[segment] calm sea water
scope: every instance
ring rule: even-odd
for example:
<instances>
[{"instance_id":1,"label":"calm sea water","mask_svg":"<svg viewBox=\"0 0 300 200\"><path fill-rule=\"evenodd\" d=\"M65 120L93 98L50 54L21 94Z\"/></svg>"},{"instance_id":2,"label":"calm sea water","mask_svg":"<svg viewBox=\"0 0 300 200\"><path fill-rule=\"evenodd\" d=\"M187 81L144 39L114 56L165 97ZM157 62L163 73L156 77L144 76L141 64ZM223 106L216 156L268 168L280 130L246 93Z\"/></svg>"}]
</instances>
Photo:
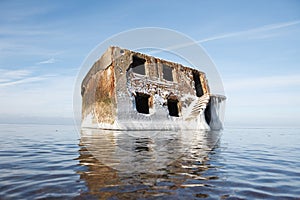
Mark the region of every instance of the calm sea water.
<instances>
[{"instance_id":1,"label":"calm sea water","mask_svg":"<svg viewBox=\"0 0 300 200\"><path fill-rule=\"evenodd\" d=\"M300 199L300 129L279 129L275 128L261 129L248 129L226 128L222 133L216 132L183 133L171 132L115 132L91 130L82 130L82 138L72 126L42 125L0 125L0 199L203 199Z\"/></svg>"}]
</instances>

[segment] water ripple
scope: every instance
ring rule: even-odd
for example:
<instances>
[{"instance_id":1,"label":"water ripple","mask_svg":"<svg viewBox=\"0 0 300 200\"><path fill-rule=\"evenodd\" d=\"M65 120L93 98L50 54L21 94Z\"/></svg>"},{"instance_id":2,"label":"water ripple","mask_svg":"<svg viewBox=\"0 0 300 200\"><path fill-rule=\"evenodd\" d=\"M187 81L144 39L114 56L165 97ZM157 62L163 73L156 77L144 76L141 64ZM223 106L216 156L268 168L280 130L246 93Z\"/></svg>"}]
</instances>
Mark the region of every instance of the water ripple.
<instances>
[{"instance_id":1,"label":"water ripple","mask_svg":"<svg viewBox=\"0 0 300 200\"><path fill-rule=\"evenodd\" d=\"M167 132L161 133L144 133L143 137L138 137L137 133L132 134L121 132L90 132L79 137L73 127L65 126L25 125L0 125L1 137L0 148L0 199L204 199L300 199L300 170L299 147L297 142L300 138L299 129L229 129L224 131L221 139L219 134L210 132L192 133Z\"/></svg>"}]
</instances>

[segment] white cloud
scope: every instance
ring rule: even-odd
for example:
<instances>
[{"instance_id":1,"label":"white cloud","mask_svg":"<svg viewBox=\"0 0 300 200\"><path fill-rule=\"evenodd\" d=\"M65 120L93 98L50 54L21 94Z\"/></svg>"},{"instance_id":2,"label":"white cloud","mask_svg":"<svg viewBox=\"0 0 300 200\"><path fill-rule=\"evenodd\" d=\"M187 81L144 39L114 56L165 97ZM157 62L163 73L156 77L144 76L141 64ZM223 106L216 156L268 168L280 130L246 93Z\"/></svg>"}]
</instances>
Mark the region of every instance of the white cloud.
<instances>
[{"instance_id":1,"label":"white cloud","mask_svg":"<svg viewBox=\"0 0 300 200\"><path fill-rule=\"evenodd\" d=\"M53 58L50 58L50 59L42 61L37 63L38 65L49 64L53 64L57 62L57 60Z\"/></svg>"},{"instance_id":2,"label":"white cloud","mask_svg":"<svg viewBox=\"0 0 300 200\"><path fill-rule=\"evenodd\" d=\"M223 39L240 36L247 35L252 35L260 33L265 33L265 32L279 29L296 25L300 24L300 20L296 20L298 21L293 21L281 23L272 24L266 25L243 31L234 32L230 33L227 33L206 38L192 42L170 46L163 50L154 50L147 53L152 54L156 54L162 52L166 50L170 50L178 49L194 45L198 43L202 43ZM278 35L274 33L270 34L258 35L252 38L260 39L264 39L268 37L272 37Z\"/></svg>"}]
</instances>

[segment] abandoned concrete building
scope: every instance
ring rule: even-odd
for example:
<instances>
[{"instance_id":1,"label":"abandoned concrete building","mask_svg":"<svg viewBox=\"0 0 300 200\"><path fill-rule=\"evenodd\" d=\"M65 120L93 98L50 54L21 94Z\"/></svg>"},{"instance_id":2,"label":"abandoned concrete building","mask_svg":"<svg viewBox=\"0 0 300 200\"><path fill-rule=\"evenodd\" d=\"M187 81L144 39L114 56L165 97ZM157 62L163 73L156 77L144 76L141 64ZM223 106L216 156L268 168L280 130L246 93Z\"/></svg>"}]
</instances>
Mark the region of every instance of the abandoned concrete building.
<instances>
[{"instance_id":1,"label":"abandoned concrete building","mask_svg":"<svg viewBox=\"0 0 300 200\"><path fill-rule=\"evenodd\" d=\"M195 69L140 53L117 47L109 47L105 53L94 64L83 80L81 88L82 102L82 127L122 130L142 130L211 129L217 130L222 129L222 121L220 112L225 101L225 96L210 93L209 85L205 73Z\"/></svg>"}]
</instances>

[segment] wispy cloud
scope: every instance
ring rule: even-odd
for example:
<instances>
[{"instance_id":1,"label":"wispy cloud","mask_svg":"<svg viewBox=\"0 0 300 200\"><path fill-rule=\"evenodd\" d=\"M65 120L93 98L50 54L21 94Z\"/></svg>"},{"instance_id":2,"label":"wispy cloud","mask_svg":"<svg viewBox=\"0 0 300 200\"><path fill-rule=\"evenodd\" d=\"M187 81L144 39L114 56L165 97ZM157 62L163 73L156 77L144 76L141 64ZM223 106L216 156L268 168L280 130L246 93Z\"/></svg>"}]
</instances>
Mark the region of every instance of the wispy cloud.
<instances>
[{"instance_id":1,"label":"wispy cloud","mask_svg":"<svg viewBox=\"0 0 300 200\"><path fill-rule=\"evenodd\" d=\"M46 60L45 60L37 63L37 65L49 64L53 64L57 62L57 60L53 58L51 58Z\"/></svg>"},{"instance_id":2,"label":"wispy cloud","mask_svg":"<svg viewBox=\"0 0 300 200\"><path fill-rule=\"evenodd\" d=\"M3 35L11 37L14 36L35 36L50 35L57 34L56 32L47 30L41 30L42 28L41 26L40 29L37 29L37 27L27 27L29 26L21 28L14 27L8 28L9 27L4 27L0 29L0 35Z\"/></svg>"},{"instance_id":3,"label":"wispy cloud","mask_svg":"<svg viewBox=\"0 0 300 200\"><path fill-rule=\"evenodd\" d=\"M300 24L300 20L296 20L298 21L293 21L281 23L271 24L258 27L251 29L247 29L249 30L235 32L223 34L211 37L205 38L201 40L196 41L196 43L202 43L210 41L218 40L233 37L240 36L249 34L253 34L257 33L270 31L283 28L292 26Z\"/></svg>"},{"instance_id":4,"label":"wispy cloud","mask_svg":"<svg viewBox=\"0 0 300 200\"><path fill-rule=\"evenodd\" d=\"M56 74L57 75L40 75L36 76L32 75L36 72L32 71L34 72L28 77L17 80L4 83L0 83L0 112L2 116L24 116L28 117L32 116L41 117L72 117L73 115L72 108L73 84L76 77Z\"/></svg>"},{"instance_id":5,"label":"wispy cloud","mask_svg":"<svg viewBox=\"0 0 300 200\"><path fill-rule=\"evenodd\" d=\"M297 21L292 21L281 23L271 24L258 27L250 29L244 31L240 31L222 34L206 38L192 42L181 44L171 46L166 48L166 50L173 50L182 48L197 44L218 40L241 36L248 35L252 35L260 33L262 33L270 31L284 28L297 25L300 24L300 20L295 20ZM154 54L162 52L164 50L156 50L149 52L150 54ZM259 37L264 38L267 36L263 35L265 36L261 36Z\"/></svg>"},{"instance_id":6,"label":"wispy cloud","mask_svg":"<svg viewBox=\"0 0 300 200\"><path fill-rule=\"evenodd\" d=\"M23 78L31 74L31 71L27 70L6 70L0 69L0 83L7 82L13 80L15 80Z\"/></svg>"},{"instance_id":7,"label":"wispy cloud","mask_svg":"<svg viewBox=\"0 0 300 200\"><path fill-rule=\"evenodd\" d=\"M3 87L16 85L34 82L45 80L49 76L36 76L32 74L32 71L28 70L6 70L0 69L0 88Z\"/></svg>"},{"instance_id":8,"label":"wispy cloud","mask_svg":"<svg viewBox=\"0 0 300 200\"><path fill-rule=\"evenodd\" d=\"M25 56L23 55L30 56L41 57L41 59L45 58L46 57L50 57L49 61L52 57L63 54L67 51L64 50L56 49L50 49L44 46L38 45L40 44L35 44L34 40L33 39L31 43L28 42L32 40L27 40L24 44L24 38L22 41L19 37L19 39L9 39L1 38L0 36L0 59L7 59L7 57L12 57ZM43 61L44 60L40 61L43 62Z\"/></svg>"},{"instance_id":9,"label":"wispy cloud","mask_svg":"<svg viewBox=\"0 0 300 200\"><path fill-rule=\"evenodd\" d=\"M20 22L25 21L29 18L30 18L43 15L48 13L55 9L55 4L47 4L47 6L42 6L36 3L31 2L13 1L9 1L5 2L1 2L1 7L2 7L1 11L0 16L3 20L13 22Z\"/></svg>"},{"instance_id":10,"label":"wispy cloud","mask_svg":"<svg viewBox=\"0 0 300 200\"><path fill-rule=\"evenodd\" d=\"M35 82L39 81L44 80L47 78L43 76L38 76L36 77L32 77L21 79L22 80L9 81L2 83L0 83L0 87L10 86L15 85L29 83Z\"/></svg>"}]
</instances>

